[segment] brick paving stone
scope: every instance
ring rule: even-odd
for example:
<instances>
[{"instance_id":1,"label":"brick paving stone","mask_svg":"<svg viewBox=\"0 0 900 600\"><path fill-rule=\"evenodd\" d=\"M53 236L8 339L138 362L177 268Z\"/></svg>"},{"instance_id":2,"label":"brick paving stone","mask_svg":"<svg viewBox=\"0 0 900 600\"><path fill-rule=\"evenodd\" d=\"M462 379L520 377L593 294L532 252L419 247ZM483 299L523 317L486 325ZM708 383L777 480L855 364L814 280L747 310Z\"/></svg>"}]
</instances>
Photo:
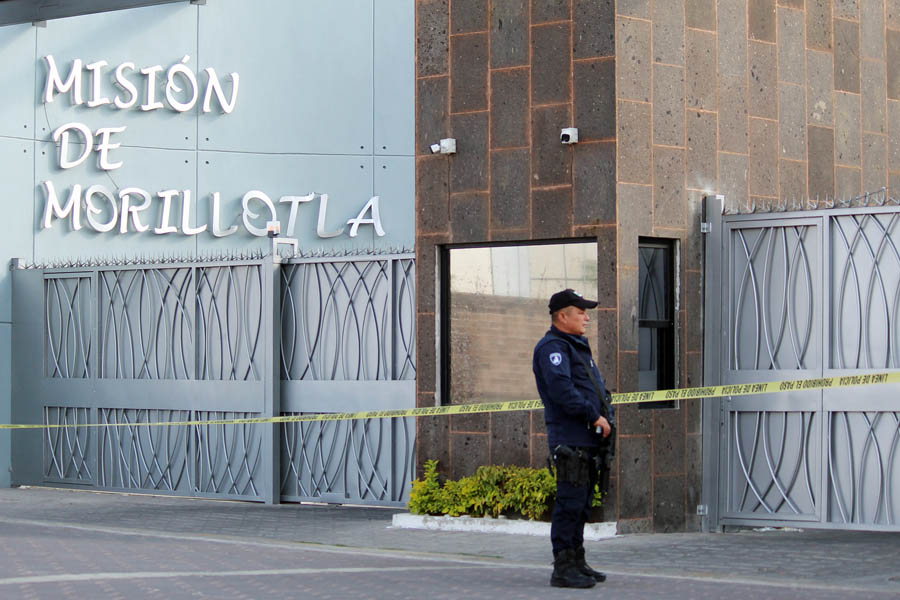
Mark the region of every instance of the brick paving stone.
<instances>
[{"instance_id":1,"label":"brick paving stone","mask_svg":"<svg viewBox=\"0 0 900 600\"><path fill-rule=\"evenodd\" d=\"M346 598L565 598L581 592L549 588L549 540L537 537L391 529L392 509L306 505L266 505L153 496L108 494L38 488L0 489L0 598L250 598L275 597ZM900 534L822 530L774 530L711 534L670 534L632 535L586 544L591 564L608 572L611 578L595 590L619 598L797 598L852 599L897 597L900 587Z\"/></svg>"}]
</instances>

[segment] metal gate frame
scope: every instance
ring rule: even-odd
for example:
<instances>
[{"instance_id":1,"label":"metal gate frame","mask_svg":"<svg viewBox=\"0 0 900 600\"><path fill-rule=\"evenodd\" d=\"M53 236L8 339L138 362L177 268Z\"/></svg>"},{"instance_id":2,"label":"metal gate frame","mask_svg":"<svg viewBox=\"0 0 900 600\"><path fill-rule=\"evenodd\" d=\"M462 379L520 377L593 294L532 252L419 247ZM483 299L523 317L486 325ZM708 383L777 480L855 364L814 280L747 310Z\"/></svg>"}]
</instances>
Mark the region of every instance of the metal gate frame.
<instances>
[{"instance_id":1,"label":"metal gate frame","mask_svg":"<svg viewBox=\"0 0 900 600\"><path fill-rule=\"evenodd\" d=\"M139 261L54 267L13 264L12 419L15 423L125 424L117 427L66 428L12 432L12 484L46 484L126 491L274 502L307 500L399 506L405 504L412 476L415 427L409 418L343 422L149 427L145 423L415 407L415 265L412 253L338 255L284 259L270 255L230 260ZM329 350L343 344L363 368L293 381L286 359L281 335L303 335L300 314L317 299L292 297L292 283L284 274L308 268L336 272L328 297L317 300L341 326L320 331L333 338L357 333L356 340L325 340L318 347ZM366 364L386 365L368 373Z\"/></svg>"},{"instance_id":2,"label":"metal gate frame","mask_svg":"<svg viewBox=\"0 0 900 600\"><path fill-rule=\"evenodd\" d=\"M703 461L702 502L709 512L703 530L719 530L727 526L784 526L899 531L891 496L900 498L900 476L894 476L900 429L896 386L796 392L742 398L708 398L703 401ZM887 368L832 368L833 323L836 300L831 297L833 268L837 264L831 243L833 220L864 215L900 215L900 207L878 206L806 211L724 215L725 196L706 197L704 207L705 256L704 299L704 385L711 385L866 374ZM756 225L790 226L815 224L818 280L809 293L823 300L816 319L819 361L805 369L731 370L733 289L729 271L734 265L728 235L732 228ZM741 446L738 417L744 404L757 411L756 427L771 414L783 414L780 452L785 453L789 415L800 413L801 447L802 458L812 511L804 514L800 507L791 505L791 511L780 512L761 499L751 512L729 512L733 499L732 477L738 467L745 470L740 475L753 487L752 458L748 475L746 456L731 456L736 434L738 454ZM792 492L780 478L782 456L772 458L767 437L760 454L765 454L770 483L786 501ZM887 330L889 366L897 367L893 324ZM889 262L900 270L900 242L883 233L893 251ZM879 267L879 254L876 250L869 277L873 282ZM844 260L852 262L852 247ZM755 454L759 438L753 439ZM811 468L811 457L819 462ZM753 494L768 494L754 489Z\"/></svg>"}]
</instances>

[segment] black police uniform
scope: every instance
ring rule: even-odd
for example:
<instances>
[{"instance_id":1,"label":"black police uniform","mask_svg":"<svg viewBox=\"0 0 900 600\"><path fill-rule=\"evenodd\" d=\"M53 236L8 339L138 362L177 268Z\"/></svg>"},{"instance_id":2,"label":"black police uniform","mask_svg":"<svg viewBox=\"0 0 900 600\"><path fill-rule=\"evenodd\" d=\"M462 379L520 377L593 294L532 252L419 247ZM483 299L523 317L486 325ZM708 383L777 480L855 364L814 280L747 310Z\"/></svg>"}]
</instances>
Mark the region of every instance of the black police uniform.
<instances>
[{"instance_id":1,"label":"black police uniform","mask_svg":"<svg viewBox=\"0 0 900 600\"><path fill-rule=\"evenodd\" d=\"M612 405L608 406L608 415L597 392L606 395L605 381L594 363L588 341L584 336L565 333L553 326L534 348L533 368L539 393L545 408L545 419L550 450L557 464L557 493L551 522L551 541L555 558L565 552L580 552L579 559L583 565L583 530L591 509L597 472L592 459L597 456L604 441L593 425L602 414L613 426L615 422ZM561 455L571 451L584 459L586 474L560 473ZM594 382L587 372L592 371Z\"/></svg>"}]
</instances>

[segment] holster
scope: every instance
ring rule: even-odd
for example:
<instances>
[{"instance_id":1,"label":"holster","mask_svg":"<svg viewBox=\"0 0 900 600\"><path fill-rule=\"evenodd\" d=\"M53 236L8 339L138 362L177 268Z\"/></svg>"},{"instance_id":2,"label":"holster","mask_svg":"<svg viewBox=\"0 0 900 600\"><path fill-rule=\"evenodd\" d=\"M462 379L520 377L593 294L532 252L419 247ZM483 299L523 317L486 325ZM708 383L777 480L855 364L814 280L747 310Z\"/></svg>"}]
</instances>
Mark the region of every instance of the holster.
<instances>
[{"instance_id":1,"label":"holster","mask_svg":"<svg viewBox=\"0 0 900 600\"><path fill-rule=\"evenodd\" d=\"M553 458L557 472L557 481L579 486L588 486L592 480L592 470L596 473L596 464L593 456L582 450L563 445L558 445L553 450Z\"/></svg>"}]
</instances>

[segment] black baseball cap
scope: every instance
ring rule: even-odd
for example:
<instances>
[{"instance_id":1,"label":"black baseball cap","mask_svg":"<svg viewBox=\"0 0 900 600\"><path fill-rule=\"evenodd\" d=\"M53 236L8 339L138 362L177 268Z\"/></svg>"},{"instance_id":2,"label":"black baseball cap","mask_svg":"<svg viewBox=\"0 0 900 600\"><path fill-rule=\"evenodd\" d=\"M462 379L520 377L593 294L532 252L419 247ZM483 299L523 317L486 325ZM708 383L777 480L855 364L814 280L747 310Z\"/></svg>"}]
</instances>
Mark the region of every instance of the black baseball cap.
<instances>
[{"instance_id":1,"label":"black baseball cap","mask_svg":"<svg viewBox=\"0 0 900 600\"><path fill-rule=\"evenodd\" d=\"M552 295L549 302L549 309L551 314L566 307L573 306L584 309L592 309L599 305L597 301L588 300L582 297L582 295L572 289L566 289Z\"/></svg>"}]
</instances>

